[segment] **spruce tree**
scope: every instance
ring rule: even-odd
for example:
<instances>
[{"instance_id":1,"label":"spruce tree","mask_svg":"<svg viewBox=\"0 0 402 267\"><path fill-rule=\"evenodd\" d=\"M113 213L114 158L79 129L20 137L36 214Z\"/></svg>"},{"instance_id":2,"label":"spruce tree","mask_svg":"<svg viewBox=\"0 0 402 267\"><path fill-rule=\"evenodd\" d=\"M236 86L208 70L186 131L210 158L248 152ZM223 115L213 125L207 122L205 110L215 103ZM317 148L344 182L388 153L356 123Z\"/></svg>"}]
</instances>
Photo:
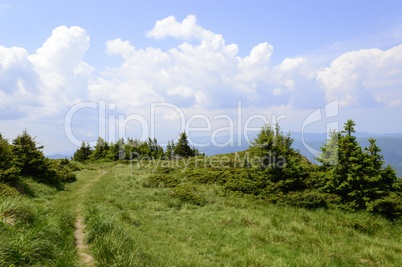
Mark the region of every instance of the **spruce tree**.
<instances>
[{"instance_id":1,"label":"spruce tree","mask_svg":"<svg viewBox=\"0 0 402 267\"><path fill-rule=\"evenodd\" d=\"M184 132L182 132L179 137L178 141L174 148L174 154L180 157L186 157L184 158L195 156L194 150L190 147L187 134Z\"/></svg>"},{"instance_id":2,"label":"spruce tree","mask_svg":"<svg viewBox=\"0 0 402 267\"><path fill-rule=\"evenodd\" d=\"M362 149L353 133L355 133L355 124L353 120L348 120L344 126L344 130L339 133L333 133L330 140L322 148L322 153L318 161L322 163L323 174L321 187L325 192L338 195L340 197L342 207L350 210L365 209L370 211L377 212L390 217L400 213L402 209L401 199L396 196L401 193L395 172L390 166L383 167L384 161L382 155L380 154L381 150L376 144L375 139L369 139L369 147Z\"/></svg>"},{"instance_id":3,"label":"spruce tree","mask_svg":"<svg viewBox=\"0 0 402 267\"><path fill-rule=\"evenodd\" d=\"M168 159L172 159L174 156L174 151L175 145L173 139L172 141L168 141L165 153L165 157Z\"/></svg>"},{"instance_id":4,"label":"spruce tree","mask_svg":"<svg viewBox=\"0 0 402 267\"><path fill-rule=\"evenodd\" d=\"M28 134L25 129L22 134L17 136L13 141L13 146L12 150L14 161L15 166L19 168L22 175L31 176L42 176L47 170L47 166L43 152L42 153L43 146L37 146L35 139Z\"/></svg>"},{"instance_id":5,"label":"spruce tree","mask_svg":"<svg viewBox=\"0 0 402 267\"><path fill-rule=\"evenodd\" d=\"M89 144L84 142L82 142L81 147L75 152L73 156L73 160L80 162L84 162L89 159L92 153L92 150Z\"/></svg>"},{"instance_id":6,"label":"spruce tree","mask_svg":"<svg viewBox=\"0 0 402 267\"><path fill-rule=\"evenodd\" d=\"M308 175L306 167L307 160L296 151L292 147L293 140L289 134L285 135L280 129L279 125L276 125L274 130L269 124L262 128L256 139L252 143L250 149L253 162L259 163L255 167L263 170L267 179L265 184L270 186L272 190L279 190L283 192L295 191L304 189L306 185L305 181Z\"/></svg>"},{"instance_id":7,"label":"spruce tree","mask_svg":"<svg viewBox=\"0 0 402 267\"><path fill-rule=\"evenodd\" d=\"M4 139L0 132L0 181L10 183L16 180L18 176L19 172L19 169L15 167L13 163L12 148L10 144L9 145L8 140Z\"/></svg>"}]
</instances>

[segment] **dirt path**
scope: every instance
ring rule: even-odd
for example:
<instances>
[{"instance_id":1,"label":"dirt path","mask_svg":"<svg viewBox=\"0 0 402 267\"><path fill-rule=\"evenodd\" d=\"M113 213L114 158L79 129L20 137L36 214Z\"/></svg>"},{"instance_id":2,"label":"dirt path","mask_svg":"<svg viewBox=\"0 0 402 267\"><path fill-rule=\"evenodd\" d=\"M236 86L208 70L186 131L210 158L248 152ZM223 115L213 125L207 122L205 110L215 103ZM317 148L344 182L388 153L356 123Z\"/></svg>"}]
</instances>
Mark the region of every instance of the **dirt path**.
<instances>
[{"instance_id":1,"label":"dirt path","mask_svg":"<svg viewBox=\"0 0 402 267\"><path fill-rule=\"evenodd\" d=\"M90 187L100 179L104 175L108 172L102 170L97 173L94 177L90 179L78 190L77 195L76 216L75 229L74 233L76 244L77 249L80 259L81 266L85 266L90 267L95 266L95 260L91 254L88 247L85 243L85 226L83 218L83 202L86 195Z\"/></svg>"},{"instance_id":2,"label":"dirt path","mask_svg":"<svg viewBox=\"0 0 402 267\"><path fill-rule=\"evenodd\" d=\"M95 266L95 261L91 254L89 253L89 249L87 245L85 244L84 240L85 236L84 231L84 225L83 221L81 217L78 217L75 224L75 229L74 234L76 242L76 246L80 257L80 261L83 267L84 266Z\"/></svg>"}]
</instances>

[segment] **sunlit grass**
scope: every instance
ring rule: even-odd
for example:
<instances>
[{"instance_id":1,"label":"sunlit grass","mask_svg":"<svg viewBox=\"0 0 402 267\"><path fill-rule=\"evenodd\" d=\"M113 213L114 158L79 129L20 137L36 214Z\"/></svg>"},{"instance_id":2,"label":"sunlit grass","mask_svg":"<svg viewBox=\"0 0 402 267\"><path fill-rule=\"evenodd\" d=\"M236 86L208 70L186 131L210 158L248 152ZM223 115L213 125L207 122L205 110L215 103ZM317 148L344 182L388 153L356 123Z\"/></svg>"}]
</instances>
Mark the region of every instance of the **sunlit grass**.
<instances>
[{"instance_id":1,"label":"sunlit grass","mask_svg":"<svg viewBox=\"0 0 402 267\"><path fill-rule=\"evenodd\" d=\"M176 197L174 189L162 187L144 187L144 182L149 173L146 169L131 168L126 165L117 165L95 185L91 189L86 199L86 220L89 234L88 239L94 254L101 266L360 266L397 266L402 264L400 223L392 223L383 218L374 216L364 212L352 213L336 210L317 210L313 211L285 206L270 204L252 197L241 196L227 193L219 185L191 185L203 199L203 203L194 203L185 198Z\"/></svg>"},{"instance_id":2,"label":"sunlit grass","mask_svg":"<svg viewBox=\"0 0 402 267\"><path fill-rule=\"evenodd\" d=\"M0 266L80 266L73 233L78 211L82 213L86 226L84 230L91 252L99 266L402 266L402 228L401 221L392 222L365 212L352 213L339 210L309 210L278 204L273 204L254 196L237 194L226 190L223 185L208 178L208 171L219 176L219 171L212 170L187 172L181 175L171 188L168 182L150 184L150 175L155 175L150 169L127 164L99 163L77 172L77 182L67 185L64 191L58 191L50 187L27 180L25 185L30 194L22 196L13 188L4 185L0 186Z\"/></svg>"}]
</instances>

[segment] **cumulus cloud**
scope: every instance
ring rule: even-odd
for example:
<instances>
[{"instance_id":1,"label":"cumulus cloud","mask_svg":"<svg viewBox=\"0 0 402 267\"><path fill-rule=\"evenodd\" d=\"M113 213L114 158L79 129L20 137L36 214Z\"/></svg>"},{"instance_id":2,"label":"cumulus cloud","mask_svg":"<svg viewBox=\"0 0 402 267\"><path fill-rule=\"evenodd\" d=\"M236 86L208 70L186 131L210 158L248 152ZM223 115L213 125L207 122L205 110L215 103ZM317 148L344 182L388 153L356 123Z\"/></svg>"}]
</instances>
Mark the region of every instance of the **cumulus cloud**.
<instances>
[{"instance_id":1,"label":"cumulus cloud","mask_svg":"<svg viewBox=\"0 0 402 267\"><path fill-rule=\"evenodd\" d=\"M386 50L376 49L366 49L348 52L340 56L331 62L330 66L318 71L317 78L321 83L325 90L325 96L328 101L335 99L340 99L340 105L347 106L351 106L400 105L402 102L402 80L401 76L402 70L402 44Z\"/></svg>"},{"instance_id":2,"label":"cumulus cloud","mask_svg":"<svg viewBox=\"0 0 402 267\"><path fill-rule=\"evenodd\" d=\"M0 119L15 119L24 116L29 110L27 107L39 106L39 102L35 97L38 93L38 84L40 83L38 75L33 69L33 65L28 59L28 54L25 49L16 47L8 48L0 46Z\"/></svg>"},{"instance_id":3,"label":"cumulus cloud","mask_svg":"<svg viewBox=\"0 0 402 267\"><path fill-rule=\"evenodd\" d=\"M60 106L67 106L83 99L87 95L86 90L88 78L94 68L82 60L85 53L89 48L89 38L86 34L85 30L79 27L69 27L62 26L53 30L52 34L42 46L38 49L34 55L30 55L29 59L32 63L36 72L40 77L42 84L40 97L44 108L41 113L49 115L57 113Z\"/></svg>"},{"instance_id":4,"label":"cumulus cloud","mask_svg":"<svg viewBox=\"0 0 402 267\"><path fill-rule=\"evenodd\" d=\"M324 67L317 67L311 58L301 57L285 58L280 64L272 64L271 58L275 48L267 42L257 44L244 56L239 56L239 48L237 44L227 44L223 36L203 28L198 24L195 16L191 15L178 22L174 16L157 21L147 36L161 41L165 38L175 38L181 41L177 46L164 50L152 47L138 48L128 41L119 39L106 41L106 52L110 55L117 55L121 57L121 64L115 67L106 67L97 75L93 74L94 68L82 60L90 45L90 39L83 28L62 26L53 30L52 34L35 53L30 55L24 48L13 47L9 48L0 46L0 119L12 119L24 117L43 117L62 118L68 108L81 100L85 100L115 102L119 110L127 114L138 112L149 112L150 102L169 102L191 112L201 111L210 115L234 108L238 100L242 100L242 107L257 110L279 107L289 109L315 109L324 105L326 101L337 99L345 106L402 105L401 80L402 64L402 45L387 50L369 49L345 53Z\"/></svg>"},{"instance_id":5,"label":"cumulus cloud","mask_svg":"<svg viewBox=\"0 0 402 267\"><path fill-rule=\"evenodd\" d=\"M30 117L34 117L57 116L65 112L65 108L77 101L87 96L87 83L89 76L93 69L89 64L85 63L82 59L89 46L89 38L83 29L78 27L69 27L62 26L53 30L52 34L40 48L38 48L35 54L29 55L25 49L17 47L7 48L0 46L0 117L9 119L13 118Z\"/></svg>"},{"instance_id":6,"label":"cumulus cloud","mask_svg":"<svg viewBox=\"0 0 402 267\"><path fill-rule=\"evenodd\" d=\"M195 15L189 15L180 22L173 16L157 21L147 36L158 40L170 37L184 41L180 44L166 51L154 48L138 49L127 41L119 39L111 40L106 43L108 54L116 54L121 56L123 61L120 66L113 68L108 68L97 78L91 81L89 85L89 91L91 99L109 99L124 109L130 111L149 105L149 102L162 101L170 102L185 107L201 107L211 109L225 108L233 105L239 99L251 105L263 106L288 104L290 100L289 91L295 91L299 89L299 80L315 83L315 77L301 71L304 62L302 58L288 59L283 64L283 69L272 66L270 61L273 50L273 46L266 42L258 44L251 50L248 56L241 57L237 54L239 50L237 44L226 44L222 35L211 32L198 25ZM291 72L299 74L294 81L289 78ZM281 78L274 77L281 71Z\"/></svg>"},{"instance_id":7,"label":"cumulus cloud","mask_svg":"<svg viewBox=\"0 0 402 267\"><path fill-rule=\"evenodd\" d=\"M208 36L213 36L214 34L209 31L204 29L197 24L196 16L192 15L188 15L181 23L177 21L174 16L170 16L161 20L157 21L154 28L148 33L148 37L152 37L157 39L161 39L167 37L172 37L183 40L191 40L193 37L199 40L203 39Z\"/></svg>"}]
</instances>

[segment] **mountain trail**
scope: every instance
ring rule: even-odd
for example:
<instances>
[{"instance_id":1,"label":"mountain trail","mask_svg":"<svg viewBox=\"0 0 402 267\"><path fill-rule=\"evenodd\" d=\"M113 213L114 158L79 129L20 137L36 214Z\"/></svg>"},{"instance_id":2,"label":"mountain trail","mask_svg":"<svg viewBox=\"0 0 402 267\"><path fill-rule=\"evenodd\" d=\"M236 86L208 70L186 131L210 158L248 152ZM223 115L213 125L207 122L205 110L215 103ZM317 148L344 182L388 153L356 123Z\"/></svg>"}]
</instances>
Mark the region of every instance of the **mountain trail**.
<instances>
[{"instance_id":1,"label":"mountain trail","mask_svg":"<svg viewBox=\"0 0 402 267\"><path fill-rule=\"evenodd\" d=\"M90 253L89 248L85 242L85 225L83 217L83 201L90 187L98 181L101 177L107 173L106 171L102 170L97 173L92 179L89 179L87 183L79 189L77 199L76 213L77 215L75 225L75 229L74 234L76 246L80 259L81 265L87 267L91 267L95 266L96 261Z\"/></svg>"}]
</instances>

